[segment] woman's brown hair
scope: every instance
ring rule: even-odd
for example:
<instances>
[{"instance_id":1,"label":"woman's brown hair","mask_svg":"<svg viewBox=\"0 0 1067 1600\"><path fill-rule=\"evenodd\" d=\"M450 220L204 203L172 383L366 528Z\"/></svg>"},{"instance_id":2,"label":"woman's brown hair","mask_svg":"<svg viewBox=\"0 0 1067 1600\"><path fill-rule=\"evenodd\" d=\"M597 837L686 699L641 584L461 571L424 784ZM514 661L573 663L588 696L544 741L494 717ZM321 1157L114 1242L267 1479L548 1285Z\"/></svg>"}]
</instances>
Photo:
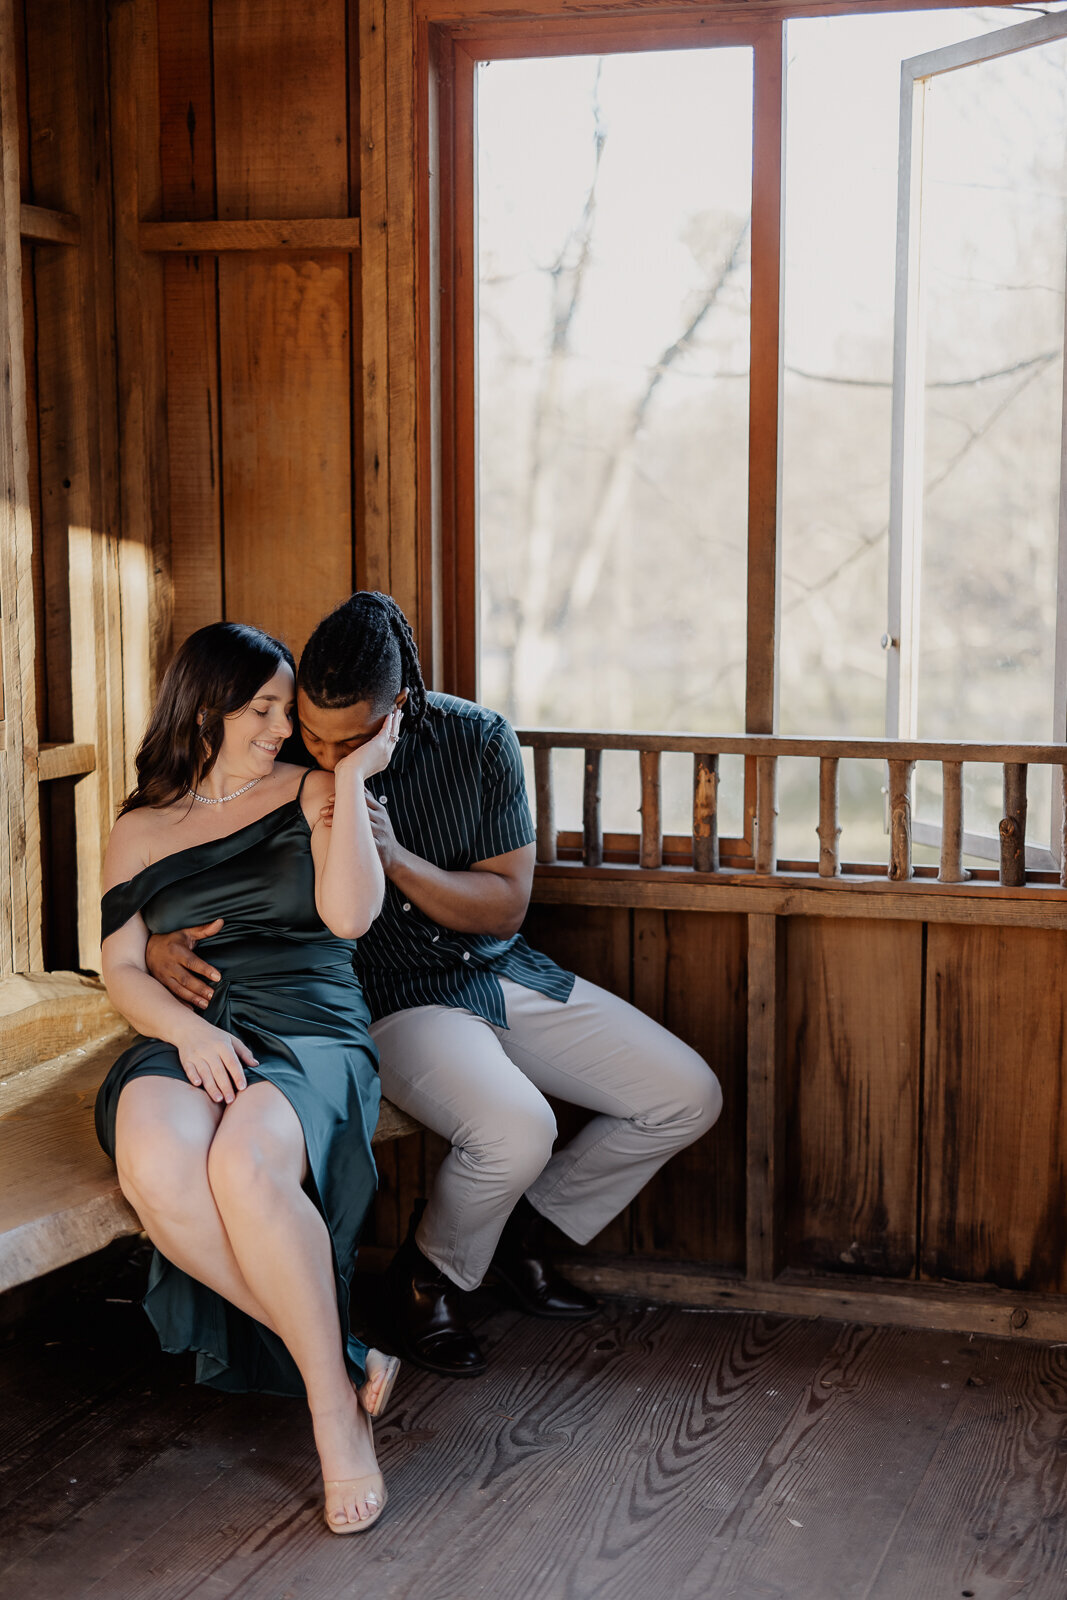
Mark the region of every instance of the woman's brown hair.
<instances>
[{"instance_id":1,"label":"woman's brown hair","mask_svg":"<svg viewBox=\"0 0 1067 1600\"><path fill-rule=\"evenodd\" d=\"M137 784L123 803L122 814L144 806L164 806L197 786L213 768L223 742L225 716L242 711L284 663L295 673L294 656L284 644L258 629L245 624L220 622L199 629L185 640L168 667L136 759Z\"/></svg>"}]
</instances>

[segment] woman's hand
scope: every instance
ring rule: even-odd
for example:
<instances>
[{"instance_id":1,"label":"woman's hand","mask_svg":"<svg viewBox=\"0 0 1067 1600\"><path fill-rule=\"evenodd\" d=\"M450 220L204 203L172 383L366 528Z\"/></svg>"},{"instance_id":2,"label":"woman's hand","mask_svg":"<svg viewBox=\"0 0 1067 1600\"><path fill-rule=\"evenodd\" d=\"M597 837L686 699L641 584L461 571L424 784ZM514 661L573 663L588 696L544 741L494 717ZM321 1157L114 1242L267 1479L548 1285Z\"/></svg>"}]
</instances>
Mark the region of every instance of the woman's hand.
<instances>
[{"instance_id":1,"label":"woman's hand","mask_svg":"<svg viewBox=\"0 0 1067 1600\"><path fill-rule=\"evenodd\" d=\"M402 708L394 707L375 736L342 758L335 768L335 775L353 771L358 773L364 780L385 769L388 765L398 740L402 718Z\"/></svg>"},{"instance_id":2,"label":"woman's hand","mask_svg":"<svg viewBox=\"0 0 1067 1600\"><path fill-rule=\"evenodd\" d=\"M258 1062L251 1050L236 1036L201 1019L196 1019L195 1023L176 1044L183 1069L192 1084L203 1089L216 1104L231 1104L247 1084L243 1067L258 1067Z\"/></svg>"}]
</instances>

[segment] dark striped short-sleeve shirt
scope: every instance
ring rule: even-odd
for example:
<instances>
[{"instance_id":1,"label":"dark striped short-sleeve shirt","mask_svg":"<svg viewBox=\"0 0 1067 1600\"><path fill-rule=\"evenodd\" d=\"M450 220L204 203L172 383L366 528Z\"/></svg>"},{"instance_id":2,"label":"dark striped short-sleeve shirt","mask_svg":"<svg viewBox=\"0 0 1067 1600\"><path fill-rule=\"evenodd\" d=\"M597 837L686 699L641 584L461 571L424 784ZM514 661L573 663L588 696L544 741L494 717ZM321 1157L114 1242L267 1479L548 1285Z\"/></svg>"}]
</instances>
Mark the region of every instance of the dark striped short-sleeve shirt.
<instances>
[{"instance_id":1,"label":"dark striped short-sleeve shirt","mask_svg":"<svg viewBox=\"0 0 1067 1600\"><path fill-rule=\"evenodd\" d=\"M512 728L503 717L471 702L432 692L427 699L441 713L431 720L438 741L404 727L389 767L368 781L367 791L386 806L398 841L407 849L447 871L467 870L474 864L532 843L534 837L520 748ZM575 978L517 936L503 940L486 934L458 933L434 922L388 881L383 910L358 944L354 963L374 1019L415 1006L438 1004L466 1008L500 1026L507 1026L502 976L563 1002L570 996Z\"/></svg>"}]
</instances>

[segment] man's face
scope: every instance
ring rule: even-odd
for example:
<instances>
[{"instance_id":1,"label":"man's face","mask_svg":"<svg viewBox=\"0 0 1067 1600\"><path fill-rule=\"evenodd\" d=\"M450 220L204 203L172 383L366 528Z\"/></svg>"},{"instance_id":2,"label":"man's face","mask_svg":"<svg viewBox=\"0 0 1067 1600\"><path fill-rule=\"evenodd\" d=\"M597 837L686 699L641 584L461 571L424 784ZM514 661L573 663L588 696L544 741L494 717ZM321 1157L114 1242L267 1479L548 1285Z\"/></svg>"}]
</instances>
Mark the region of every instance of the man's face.
<instances>
[{"instance_id":1,"label":"man's face","mask_svg":"<svg viewBox=\"0 0 1067 1600\"><path fill-rule=\"evenodd\" d=\"M302 690L297 690L297 714L301 733L308 752L321 768L332 772L344 756L374 738L384 725L388 713L376 714L370 701L358 701L349 706L324 710L314 705ZM394 704L403 705L407 698L407 691L402 689Z\"/></svg>"}]
</instances>

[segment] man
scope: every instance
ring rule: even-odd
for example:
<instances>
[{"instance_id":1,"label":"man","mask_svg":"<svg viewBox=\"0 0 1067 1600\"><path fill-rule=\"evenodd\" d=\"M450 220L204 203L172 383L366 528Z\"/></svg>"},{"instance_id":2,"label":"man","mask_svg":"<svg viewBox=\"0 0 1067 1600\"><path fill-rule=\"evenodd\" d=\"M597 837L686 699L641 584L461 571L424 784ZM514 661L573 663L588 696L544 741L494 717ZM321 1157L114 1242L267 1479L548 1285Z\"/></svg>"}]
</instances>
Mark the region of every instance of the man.
<instances>
[{"instance_id":1,"label":"man","mask_svg":"<svg viewBox=\"0 0 1067 1600\"><path fill-rule=\"evenodd\" d=\"M712 1127L722 1107L716 1076L694 1051L629 1004L560 968L520 938L534 870L534 837L517 739L504 718L470 702L425 691L410 626L391 597L360 591L322 621L307 644L298 672L297 713L306 750L326 770L377 732L394 706L404 707L404 722L392 763L369 784L368 807L387 882L386 905L354 955L371 1011L384 1095L452 1145L386 1276L387 1311L399 1352L420 1366L448 1376L478 1376L486 1364L456 1291L475 1288L490 1269L530 1314L571 1320L590 1316L597 1304L543 1261L543 1222L551 1222L577 1243L587 1242L624 1208L666 1160ZM150 971L183 1000L205 1005L218 975L195 952L196 940L219 930L214 924L151 939L147 955ZM554 1154L555 1122L545 1094L578 1104L595 1114L574 1138Z\"/></svg>"}]
</instances>

